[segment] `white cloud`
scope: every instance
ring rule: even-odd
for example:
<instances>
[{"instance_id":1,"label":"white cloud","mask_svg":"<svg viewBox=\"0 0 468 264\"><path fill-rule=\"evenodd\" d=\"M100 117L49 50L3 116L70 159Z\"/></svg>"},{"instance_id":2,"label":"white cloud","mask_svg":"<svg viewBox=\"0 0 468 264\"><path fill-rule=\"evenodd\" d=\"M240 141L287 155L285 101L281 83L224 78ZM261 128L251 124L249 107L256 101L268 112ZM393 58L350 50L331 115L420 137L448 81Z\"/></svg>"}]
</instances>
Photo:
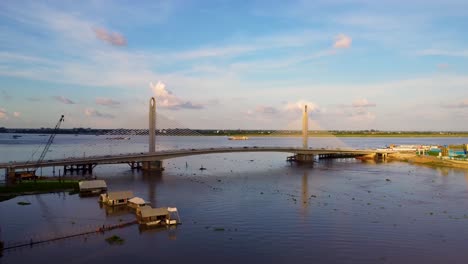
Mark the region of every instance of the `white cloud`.
<instances>
[{"instance_id":1,"label":"white cloud","mask_svg":"<svg viewBox=\"0 0 468 264\"><path fill-rule=\"evenodd\" d=\"M465 99L461 101L456 103L450 103L442 104L441 106L444 108L468 108L468 99Z\"/></svg>"},{"instance_id":2,"label":"white cloud","mask_svg":"<svg viewBox=\"0 0 468 264\"><path fill-rule=\"evenodd\" d=\"M21 112L13 112L13 116L17 118L19 118L21 116Z\"/></svg>"},{"instance_id":3,"label":"white cloud","mask_svg":"<svg viewBox=\"0 0 468 264\"><path fill-rule=\"evenodd\" d=\"M319 106L312 102L301 100L300 100L296 102L289 102L284 106L284 110L288 112L292 112L296 113L305 111L304 110L305 105L307 105L308 113L316 112L315 113L321 112Z\"/></svg>"},{"instance_id":4,"label":"white cloud","mask_svg":"<svg viewBox=\"0 0 468 264\"><path fill-rule=\"evenodd\" d=\"M373 121L376 119L376 115L375 114L365 110L359 110L350 113L349 119L354 122L366 122Z\"/></svg>"},{"instance_id":5,"label":"white cloud","mask_svg":"<svg viewBox=\"0 0 468 264\"><path fill-rule=\"evenodd\" d=\"M353 107L359 107L363 108L368 107L374 107L377 105L374 103L372 103L367 100L368 99L362 98L360 99L355 100L352 104Z\"/></svg>"},{"instance_id":6,"label":"white cloud","mask_svg":"<svg viewBox=\"0 0 468 264\"><path fill-rule=\"evenodd\" d=\"M418 50L417 54L423 56L441 56L460 57L468 57L468 50L451 50L433 49L427 49L419 51Z\"/></svg>"},{"instance_id":7,"label":"white cloud","mask_svg":"<svg viewBox=\"0 0 468 264\"><path fill-rule=\"evenodd\" d=\"M186 101L172 94L172 92L167 89L165 84L159 81L156 84L150 83L150 87L154 94L156 98L156 103L157 107L167 108L172 110L187 109L201 109L205 107L200 104L194 103L190 101Z\"/></svg>"},{"instance_id":8,"label":"white cloud","mask_svg":"<svg viewBox=\"0 0 468 264\"><path fill-rule=\"evenodd\" d=\"M437 68L442 70L450 68L450 65L447 63L439 63L437 66Z\"/></svg>"},{"instance_id":9,"label":"white cloud","mask_svg":"<svg viewBox=\"0 0 468 264\"><path fill-rule=\"evenodd\" d=\"M126 46L127 44L127 40L122 34L115 32L108 31L107 29L99 27L100 28L94 28L93 30L97 38L112 45L117 46Z\"/></svg>"},{"instance_id":10,"label":"white cloud","mask_svg":"<svg viewBox=\"0 0 468 264\"><path fill-rule=\"evenodd\" d=\"M0 119L6 119L4 120L8 119L8 115L5 109L4 108L0 108Z\"/></svg>"},{"instance_id":11,"label":"white cloud","mask_svg":"<svg viewBox=\"0 0 468 264\"><path fill-rule=\"evenodd\" d=\"M59 102L66 104L75 104L75 102L63 96L53 96L53 100L54 99Z\"/></svg>"},{"instance_id":12,"label":"white cloud","mask_svg":"<svg viewBox=\"0 0 468 264\"><path fill-rule=\"evenodd\" d=\"M335 37L335 41L333 47L338 49L343 48L348 48L350 47L352 42L352 38L348 36L343 34L340 34Z\"/></svg>"},{"instance_id":13,"label":"white cloud","mask_svg":"<svg viewBox=\"0 0 468 264\"><path fill-rule=\"evenodd\" d=\"M121 104L119 103L121 102L108 98L96 98L96 101L95 101L97 105L109 106L110 107L115 107Z\"/></svg>"},{"instance_id":14,"label":"white cloud","mask_svg":"<svg viewBox=\"0 0 468 264\"><path fill-rule=\"evenodd\" d=\"M86 116L91 117L97 117L101 118L112 119L116 117L112 114L102 113L92 108L86 108L84 112Z\"/></svg>"},{"instance_id":15,"label":"white cloud","mask_svg":"<svg viewBox=\"0 0 468 264\"><path fill-rule=\"evenodd\" d=\"M255 110L255 112L263 114L266 114L273 115L278 113L278 109L274 108L276 107L268 106L258 106Z\"/></svg>"},{"instance_id":16,"label":"white cloud","mask_svg":"<svg viewBox=\"0 0 468 264\"><path fill-rule=\"evenodd\" d=\"M12 95L11 97L5 90L2 90L2 97L3 99L8 101L8 100L12 99Z\"/></svg>"}]
</instances>

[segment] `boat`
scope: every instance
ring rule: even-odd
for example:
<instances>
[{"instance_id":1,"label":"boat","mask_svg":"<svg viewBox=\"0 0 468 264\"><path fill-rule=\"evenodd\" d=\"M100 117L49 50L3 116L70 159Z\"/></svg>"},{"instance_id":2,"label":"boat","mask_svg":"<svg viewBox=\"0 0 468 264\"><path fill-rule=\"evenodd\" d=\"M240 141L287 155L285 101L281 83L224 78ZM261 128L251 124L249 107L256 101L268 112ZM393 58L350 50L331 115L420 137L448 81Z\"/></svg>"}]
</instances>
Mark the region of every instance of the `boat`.
<instances>
[{"instance_id":1,"label":"boat","mask_svg":"<svg viewBox=\"0 0 468 264\"><path fill-rule=\"evenodd\" d=\"M18 138L23 136L20 135L14 135L12 136L15 140L16 139Z\"/></svg>"},{"instance_id":2,"label":"boat","mask_svg":"<svg viewBox=\"0 0 468 264\"><path fill-rule=\"evenodd\" d=\"M227 138L229 139L227 140L246 140L250 139L246 136L232 136Z\"/></svg>"},{"instance_id":3,"label":"boat","mask_svg":"<svg viewBox=\"0 0 468 264\"><path fill-rule=\"evenodd\" d=\"M106 140L130 140L130 137L110 137L112 138L108 137L110 138L106 138Z\"/></svg>"}]
</instances>

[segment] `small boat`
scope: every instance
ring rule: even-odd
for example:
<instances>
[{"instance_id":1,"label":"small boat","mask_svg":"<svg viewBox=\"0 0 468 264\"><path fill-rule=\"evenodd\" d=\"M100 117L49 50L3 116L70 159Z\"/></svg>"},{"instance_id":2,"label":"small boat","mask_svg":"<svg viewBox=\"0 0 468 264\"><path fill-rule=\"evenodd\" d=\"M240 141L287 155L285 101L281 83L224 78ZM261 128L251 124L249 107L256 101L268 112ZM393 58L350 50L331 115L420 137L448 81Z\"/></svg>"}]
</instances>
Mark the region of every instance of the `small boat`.
<instances>
[{"instance_id":1,"label":"small boat","mask_svg":"<svg viewBox=\"0 0 468 264\"><path fill-rule=\"evenodd\" d=\"M20 135L14 135L12 136L15 140L16 139L18 138L23 136Z\"/></svg>"}]
</instances>

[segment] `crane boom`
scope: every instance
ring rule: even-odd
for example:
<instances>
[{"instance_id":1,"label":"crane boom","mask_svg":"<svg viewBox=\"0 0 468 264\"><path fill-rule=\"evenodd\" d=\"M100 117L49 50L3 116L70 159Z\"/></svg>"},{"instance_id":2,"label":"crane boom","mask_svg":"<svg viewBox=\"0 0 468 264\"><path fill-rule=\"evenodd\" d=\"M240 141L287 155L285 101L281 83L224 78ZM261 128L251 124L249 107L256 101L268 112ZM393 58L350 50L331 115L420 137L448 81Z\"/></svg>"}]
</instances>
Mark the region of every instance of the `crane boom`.
<instances>
[{"instance_id":1,"label":"crane boom","mask_svg":"<svg viewBox=\"0 0 468 264\"><path fill-rule=\"evenodd\" d=\"M64 120L64 115L61 115L61 116L54 129L47 142L45 147L40 156L36 164L39 165L44 160L45 156L49 149L51 144L52 144L54 139L61 124Z\"/></svg>"}]
</instances>

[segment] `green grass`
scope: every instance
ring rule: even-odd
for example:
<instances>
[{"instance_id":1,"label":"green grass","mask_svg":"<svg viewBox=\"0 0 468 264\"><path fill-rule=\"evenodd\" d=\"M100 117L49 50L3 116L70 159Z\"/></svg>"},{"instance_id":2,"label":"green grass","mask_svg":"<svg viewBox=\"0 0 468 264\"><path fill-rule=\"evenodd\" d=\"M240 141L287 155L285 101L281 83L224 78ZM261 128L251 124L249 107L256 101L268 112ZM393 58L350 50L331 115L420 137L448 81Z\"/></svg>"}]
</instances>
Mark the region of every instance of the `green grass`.
<instances>
[{"instance_id":1,"label":"green grass","mask_svg":"<svg viewBox=\"0 0 468 264\"><path fill-rule=\"evenodd\" d=\"M78 190L78 181L72 180L67 180L60 182L56 180L38 180L36 181L25 181L15 184L10 185L0 186L0 194L6 194L4 195L13 194L18 194L40 192L51 192L58 191L74 189L72 190Z\"/></svg>"},{"instance_id":2,"label":"green grass","mask_svg":"<svg viewBox=\"0 0 468 264\"><path fill-rule=\"evenodd\" d=\"M332 132L328 133L311 133L309 132L308 136L311 137L375 137L390 138L415 137L413 138L422 137L434 138L443 137L468 137L468 133L452 133L448 134L432 133L375 133L358 133L360 132L352 133L336 133ZM303 135L300 133L279 133L263 134L249 133L239 134L233 133L228 136L237 136L260 137L300 137Z\"/></svg>"}]
</instances>

